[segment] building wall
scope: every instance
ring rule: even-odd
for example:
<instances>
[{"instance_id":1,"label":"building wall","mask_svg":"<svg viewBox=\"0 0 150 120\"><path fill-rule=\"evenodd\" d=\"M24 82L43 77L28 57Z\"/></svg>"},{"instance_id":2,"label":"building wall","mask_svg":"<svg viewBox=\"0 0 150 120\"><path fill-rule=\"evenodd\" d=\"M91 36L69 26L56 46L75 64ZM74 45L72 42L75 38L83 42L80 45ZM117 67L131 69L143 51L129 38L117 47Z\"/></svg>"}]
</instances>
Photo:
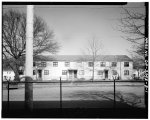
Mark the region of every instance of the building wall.
<instances>
[{"instance_id":1,"label":"building wall","mask_svg":"<svg viewBox=\"0 0 150 120\"><path fill-rule=\"evenodd\" d=\"M92 75L93 67L89 67L88 65L88 61L86 62L78 62L74 61L70 62L70 66L68 67L65 66L65 61L58 61L58 67L53 67L53 61L47 61L46 64L46 66L40 66L34 67L35 73L35 75L33 75L33 79L36 80L59 80L61 76L62 80L70 80L69 74L68 70L77 70L77 79L83 79L88 80L92 79ZM111 62L106 62L106 66L104 67L100 67L100 62L102 61L97 61L99 62L95 62L94 77L95 80L105 79L105 74L104 70L108 70L108 79L110 79L112 80L114 76L117 77L118 77L123 80L128 80L132 79L133 69L133 62L129 62L129 67L124 67L124 62L117 62L117 66L116 67L112 67L111 64ZM13 80L15 75L13 71L3 71L3 80L5 75L6 76L8 80L9 79ZM39 78L39 73L36 71L41 70L42 72L42 78ZM129 70L129 75L124 75L124 70ZM67 71L67 75L62 75L62 70L66 70ZM116 70L117 71L117 75L114 75L112 74L112 70ZM102 75L98 75L98 70L103 71L103 73ZM44 71L48 71L48 74L44 74L47 73ZM22 74L21 76L23 76ZM24 73L25 75L25 72Z\"/></svg>"},{"instance_id":2,"label":"building wall","mask_svg":"<svg viewBox=\"0 0 150 120\"><path fill-rule=\"evenodd\" d=\"M3 73L3 81L12 80L10 81L14 80L14 76L15 76L14 72L11 70L4 70Z\"/></svg>"},{"instance_id":3,"label":"building wall","mask_svg":"<svg viewBox=\"0 0 150 120\"><path fill-rule=\"evenodd\" d=\"M51 80L55 79L59 80L61 76L62 80L69 80L69 74L68 70L70 70L68 69L77 70L77 78L80 79L91 79L92 77L92 73L93 67L89 67L88 64L88 62L70 62L70 67L65 67L65 61L59 61L58 63L58 67L53 67L53 62L47 62L47 66L42 68L42 79L45 80ZM124 67L124 62L117 62L117 67L111 67L111 62L106 62L106 66L104 67L100 67L100 60L99 62L95 62L94 78L97 79L105 79L105 73L104 71L103 75L98 75L97 72L98 70L105 71L103 70L108 70L108 79L113 79L113 76L119 77L120 78L124 80L132 79L131 77L133 73L133 63L131 62L129 62L129 67ZM124 75L124 70L129 70L129 75ZM66 70L67 71L67 75L62 75L62 70ZM112 73L112 70L116 70L117 71L117 75L113 75ZM48 70L49 72L49 74L47 75L44 74L44 70ZM82 73L81 70L85 71L84 72L84 74L80 74Z\"/></svg>"}]
</instances>

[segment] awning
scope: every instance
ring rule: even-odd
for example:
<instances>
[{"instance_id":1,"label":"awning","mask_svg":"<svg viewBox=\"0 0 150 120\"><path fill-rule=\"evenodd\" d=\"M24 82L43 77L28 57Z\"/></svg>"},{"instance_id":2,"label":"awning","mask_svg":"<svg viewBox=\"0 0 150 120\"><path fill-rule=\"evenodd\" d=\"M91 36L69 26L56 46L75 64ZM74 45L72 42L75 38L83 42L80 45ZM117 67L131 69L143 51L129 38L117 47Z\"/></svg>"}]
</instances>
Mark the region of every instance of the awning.
<instances>
[{"instance_id":1,"label":"awning","mask_svg":"<svg viewBox=\"0 0 150 120\"><path fill-rule=\"evenodd\" d=\"M68 69L68 71L77 71L77 69Z\"/></svg>"}]
</instances>

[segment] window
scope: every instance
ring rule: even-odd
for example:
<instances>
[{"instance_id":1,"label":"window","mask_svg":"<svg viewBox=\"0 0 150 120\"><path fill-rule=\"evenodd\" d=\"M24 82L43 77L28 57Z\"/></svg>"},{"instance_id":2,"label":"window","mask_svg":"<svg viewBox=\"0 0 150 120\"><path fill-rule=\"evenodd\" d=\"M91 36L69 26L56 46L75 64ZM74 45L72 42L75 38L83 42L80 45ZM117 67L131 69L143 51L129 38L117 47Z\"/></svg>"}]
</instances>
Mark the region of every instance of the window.
<instances>
[{"instance_id":1,"label":"window","mask_svg":"<svg viewBox=\"0 0 150 120\"><path fill-rule=\"evenodd\" d=\"M129 62L124 62L124 67L129 67Z\"/></svg>"},{"instance_id":2,"label":"window","mask_svg":"<svg viewBox=\"0 0 150 120\"><path fill-rule=\"evenodd\" d=\"M80 75L84 75L84 70L80 70L79 73Z\"/></svg>"},{"instance_id":3,"label":"window","mask_svg":"<svg viewBox=\"0 0 150 120\"><path fill-rule=\"evenodd\" d=\"M91 67L93 67L93 62L88 62L88 66Z\"/></svg>"},{"instance_id":4,"label":"window","mask_svg":"<svg viewBox=\"0 0 150 120\"><path fill-rule=\"evenodd\" d=\"M53 67L58 67L58 62L53 62Z\"/></svg>"},{"instance_id":5,"label":"window","mask_svg":"<svg viewBox=\"0 0 150 120\"><path fill-rule=\"evenodd\" d=\"M112 74L115 75L117 75L117 71L116 70L112 70Z\"/></svg>"},{"instance_id":6,"label":"window","mask_svg":"<svg viewBox=\"0 0 150 120\"><path fill-rule=\"evenodd\" d=\"M117 66L117 62L112 62L112 67L116 67Z\"/></svg>"},{"instance_id":7,"label":"window","mask_svg":"<svg viewBox=\"0 0 150 120\"><path fill-rule=\"evenodd\" d=\"M41 67L46 67L46 62L41 62Z\"/></svg>"},{"instance_id":8,"label":"window","mask_svg":"<svg viewBox=\"0 0 150 120\"><path fill-rule=\"evenodd\" d=\"M7 74L11 74L11 72L7 72Z\"/></svg>"},{"instance_id":9,"label":"window","mask_svg":"<svg viewBox=\"0 0 150 120\"><path fill-rule=\"evenodd\" d=\"M49 70L44 70L44 75L49 75Z\"/></svg>"},{"instance_id":10,"label":"window","mask_svg":"<svg viewBox=\"0 0 150 120\"><path fill-rule=\"evenodd\" d=\"M98 70L97 73L97 75L103 75L103 71L102 70Z\"/></svg>"},{"instance_id":11,"label":"window","mask_svg":"<svg viewBox=\"0 0 150 120\"><path fill-rule=\"evenodd\" d=\"M70 66L70 62L65 62L65 67L69 67Z\"/></svg>"},{"instance_id":12,"label":"window","mask_svg":"<svg viewBox=\"0 0 150 120\"><path fill-rule=\"evenodd\" d=\"M67 75L67 70L62 70L62 75Z\"/></svg>"},{"instance_id":13,"label":"window","mask_svg":"<svg viewBox=\"0 0 150 120\"><path fill-rule=\"evenodd\" d=\"M101 67L105 67L105 62L101 62L100 65Z\"/></svg>"},{"instance_id":14,"label":"window","mask_svg":"<svg viewBox=\"0 0 150 120\"><path fill-rule=\"evenodd\" d=\"M40 67L40 63L36 62L36 66Z\"/></svg>"},{"instance_id":15,"label":"window","mask_svg":"<svg viewBox=\"0 0 150 120\"><path fill-rule=\"evenodd\" d=\"M23 70L19 70L19 75L23 75Z\"/></svg>"},{"instance_id":16,"label":"window","mask_svg":"<svg viewBox=\"0 0 150 120\"><path fill-rule=\"evenodd\" d=\"M129 75L129 70L124 70L124 75Z\"/></svg>"}]
</instances>

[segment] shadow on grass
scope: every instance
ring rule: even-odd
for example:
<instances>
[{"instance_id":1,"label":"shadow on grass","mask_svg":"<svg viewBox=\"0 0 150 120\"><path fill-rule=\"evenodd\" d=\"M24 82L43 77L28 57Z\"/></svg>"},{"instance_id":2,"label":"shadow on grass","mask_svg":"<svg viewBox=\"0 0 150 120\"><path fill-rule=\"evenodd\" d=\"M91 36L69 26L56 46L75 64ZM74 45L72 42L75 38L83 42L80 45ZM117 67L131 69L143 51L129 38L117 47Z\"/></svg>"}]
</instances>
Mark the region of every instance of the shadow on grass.
<instances>
[{"instance_id":1,"label":"shadow on grass","mask_svg":"<svg viewBox=\"0 0 150 120\"><path fill-rule=\"evenodd\" d=\"M59 104L59 102L57 101L50 101L52 102L46 101L35 101L34 103L34 107L33 111L27 111L23 108L24 106L24 102L16 101L17 102L12 102L10 103L10 107L11 107L9 111L6 109L4 111L4 107L8 106L5 104L7 103L3 103L2 116L4 118L146 118L148 117L147 110L145 109L132 107L130 106L127 107L128 106L125 104L124 104L117 102L118 105L122 106L127 106L126 107L123 108L115 108L117 109L111 108L98 108L100 104L104 104L108 106L110 105L110 102L108 101L94 102L96 101L63 101L63 105L70 106L70 105L73 107L69 108L59 108ZM88 108L83 107L85 108L76 107L77 104L77 106L82 105L82 106L86 105ZM89 106L93 106L93 105L98 107L93 108L89 108ZM58 107L52 108L52 106L54 107L54 105L57 105Z\"/></svg>"},{"instance_id":2,"label":"shadow on grass","mask_svg":"<svg viewBox=\"0 0 150 120\"><path fill-rule=\"evenodd\" d=\"M102 101L106 100L104 101L114 102L114 92L110 91L108 92L100 91L102 92L94 91L87 91L89 92L85 91L87 92L83 91L78 91L76 92L71 94L69 97L73 99L73 98L76 99L74 98L81 100L89 100ZM136 94L132 93L123 93L119 91L116 91L115 97L117 102L124 104L126 104L132 107L145 107L144 102L144 98L141 96L137 96Z\"/></svg>"},{"instance_id":3,"label":"shadow on grass","mask_svg":"<svg viewBox=\"0 0 150 120\"><path fill-rule=\"evenodd\" d=\"M10 101L9 106L9 110L7 102L3 102L2 107L2 117L5 118L56 118L147 118L148 116L147 110L143 108L137 108L137 104L141 103L142 98L132 93L126 93L116 92L116 105L114 108L114 93L110 91L111 92L107 92L101 91L102 92L95 91L91 91L87 92L83 91L78 91L73 93L69 96L71 99L78 98L78 100L62 101L62 108L60 108L60 101L35 101L33 102L33 106L34 108L32 112L26 111L25 110L24 105L24 101Z\"/></svg>"}]
</instances>

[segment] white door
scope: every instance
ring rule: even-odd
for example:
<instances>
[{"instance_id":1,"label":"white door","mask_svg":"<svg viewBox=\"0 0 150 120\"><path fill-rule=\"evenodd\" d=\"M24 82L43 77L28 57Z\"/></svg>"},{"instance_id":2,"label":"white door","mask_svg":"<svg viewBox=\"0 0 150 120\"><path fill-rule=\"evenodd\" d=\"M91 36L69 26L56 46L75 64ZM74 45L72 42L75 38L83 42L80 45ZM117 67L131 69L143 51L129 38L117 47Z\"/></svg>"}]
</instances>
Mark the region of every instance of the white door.
<instances>
[{"instance_id":1,"label":"white door","mask_svg":"<svg viewBox=\"0 0 150 120\"><path fill-rule=\"evenodd\" d=\"M74 72L73 71L69 71L69 79L73 79L74 77Z\"/></svg>"}]
</instances>

